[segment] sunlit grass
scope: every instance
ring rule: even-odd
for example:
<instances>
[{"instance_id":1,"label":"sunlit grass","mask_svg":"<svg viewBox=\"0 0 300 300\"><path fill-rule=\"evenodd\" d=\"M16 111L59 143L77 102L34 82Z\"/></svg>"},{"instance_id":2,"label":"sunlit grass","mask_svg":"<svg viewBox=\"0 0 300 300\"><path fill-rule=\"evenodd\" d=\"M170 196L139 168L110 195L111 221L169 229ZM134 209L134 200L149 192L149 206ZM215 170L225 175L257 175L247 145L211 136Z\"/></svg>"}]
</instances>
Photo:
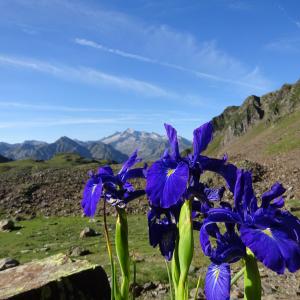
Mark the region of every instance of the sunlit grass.
<instances>
[{"instance_id":1,"label":"sunlit grass","mask_svg":"<svg viewBox=\"0 0 300 300\"><path fill-rule=\"evenodd\" d=\"M80 258L87 259L93 263L101 264L109 274L110 270L103 230L103 222L102 218L97 218L92 223L88 218L78 217L39 217L31 220L20 221L16 224L21 228L10 232L0 232L0 258L5 257L12 257L19 260L22 264L34 259L38 259L58 253L67 253L73 246L79 246L91 250L91 254ZM165 267L164 259L161 255L158 248L155 249L150 246L148 240L148 229L147 220L145 215L128 215L129 231L129 243L130 251L137 259L137 282L142 283L152 281L168 282L167 273ZM195 267L207 266L209 260L202 255L199 243L199 236L198 232L194 232L195 246L195 253L192 265ZM81 230L88 225L101 234L97 236L80 239L79 235ZM112 243L113 245L115 217L109 216L108 221ZM195 288L197 279L194 274L190 279L190 285Z\"/></svg>"}]
</instances>

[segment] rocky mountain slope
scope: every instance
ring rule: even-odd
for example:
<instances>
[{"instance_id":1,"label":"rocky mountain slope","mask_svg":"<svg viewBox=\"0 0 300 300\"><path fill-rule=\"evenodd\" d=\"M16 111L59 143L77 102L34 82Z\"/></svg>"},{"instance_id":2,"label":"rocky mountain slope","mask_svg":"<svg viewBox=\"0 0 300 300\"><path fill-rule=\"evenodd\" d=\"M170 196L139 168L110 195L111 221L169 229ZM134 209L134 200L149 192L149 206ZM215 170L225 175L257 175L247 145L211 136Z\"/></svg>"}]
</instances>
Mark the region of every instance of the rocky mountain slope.
<instances>
[{"instance_id":1,"label":"rocky mountain slope","mask_svg":"<svg viewBox=\"0 0 300 300\"><path fill-rule=\"evenodd\" d=\"M145 160L154 160L159 158L163 153L165 149L169 147L169 143L166 136L160 135L156 133L150 133L142 131L136 131L130 128L122 132L117 132L110 136L106 137L101 140L104 143L112 146L116 149L128 155L130 155L137 147L139 150L139 155ZM182 151L190 147L191 147L191 142L183 137L179 137L179 143Z\"/></svg>"},{"instance_id":2,"label":"rocky mountain slope","mask_svg":"<svg viewBox=\"0 0 300 300\"><path fill-rule=\"evenodd\" d=\"M214 131L214 140L208 149L207 154L222 155L225 151L231 156L241 156L264 163L274 159L287 158L294 166L297 160L299 164L300 156L300 80L294 84L284 84L281 89L267 94L261 97L253 96L248 97L241 106L234 106L226 108L222 114L213 119Z\"/></svg>"}]
</instances>

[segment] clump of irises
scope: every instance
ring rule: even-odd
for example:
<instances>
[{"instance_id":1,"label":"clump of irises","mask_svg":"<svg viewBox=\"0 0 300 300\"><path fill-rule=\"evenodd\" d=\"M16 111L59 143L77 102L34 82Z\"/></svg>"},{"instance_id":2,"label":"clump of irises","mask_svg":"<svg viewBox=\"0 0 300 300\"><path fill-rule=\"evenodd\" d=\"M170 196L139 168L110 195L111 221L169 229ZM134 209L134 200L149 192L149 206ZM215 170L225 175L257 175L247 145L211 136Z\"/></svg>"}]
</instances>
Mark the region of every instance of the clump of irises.
<instances>
[{"instance_id":1,"label":"clump of irises","mask_svg":"<svg viewBox=\"0 0 300 300\"><path fill-rule=\"evenodd\" d=\"M170 299L185 300L189 299L188 282L188 275L194 252L194 232L198 232L200 244L204 255L208 256L211 262L207 270L204 289L207 300L230 300L230 288L242 275L244 279L244 299L261 299L261 283L257 260L277 274L283 274L287 268L292 273L300 269L300 220L284 209L284 187L277 182L257 199L253 189L251 173L228 162L227 155L220 159L208 157L202 154L207 148L213 137L213 123L208 122L193 131L193 152L185 156L180 154L176 130L170 124L164 124L170 144L160 159L147 166L132 168L140 161L136 150L123 165L120 171L115 175L109 166L102 167L95 173L90 172L83 194L82 206L85 214L91 218L95 215L98 202L103 199L104 207L105 229L108 252L111 264L112 279L111 299L130 299L130 259L128 245L128 228L126 210L127 203L147 193L149 206L148 217L149 242L151 246L158 247L166 262L170 283ZM121 272L121 281L118 280L106 223L106 203L115 207L117 215L115 237L115 246ZM206 171L214 172L224 178L227 187L210 187L199 180ZM243 260L243 267L232 279L230 264ZM146 189L135 189L132 183L133 178L141 178L146 180ZM222 199L226 188L233 194L233 203Z\"/></svg>"}]
</instances>

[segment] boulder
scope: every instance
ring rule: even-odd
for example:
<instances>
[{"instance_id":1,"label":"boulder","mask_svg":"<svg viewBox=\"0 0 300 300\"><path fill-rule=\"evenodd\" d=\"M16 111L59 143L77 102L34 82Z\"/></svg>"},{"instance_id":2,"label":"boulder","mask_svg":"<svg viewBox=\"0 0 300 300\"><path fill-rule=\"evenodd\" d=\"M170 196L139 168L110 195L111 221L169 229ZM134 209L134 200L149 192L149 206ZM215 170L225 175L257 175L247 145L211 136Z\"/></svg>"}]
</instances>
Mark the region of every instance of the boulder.
<instances>
[{"instance_id":1,"label":"boulder","mask_svg":"<svg viewBox=\"0 0 300 300\"><path fill-rule=\"evenodd\" d=\"M76 247L71 248L68 253L70 256L75 257L83 256L91 254L90 250L82 248L78 246L74 246Z\"/></svg>"},{"instance_id":2,"label":"boulder","mask_svg":"<svg viewBox=\"0 0 300 300\"><path fill-rule=\"evenodd\" d=\"M46 300L57 299L83 299L90 300L97 299L110 300L110 289L108 279L106 273L99 265L95 265L85 260L72 260L66 255L62 254L58 254L41 260L33 261L29 263L5 270L0 272L0 299L24 300L28 299L33 300L42 299Z\"/></svg>"},{"instance_id":3,"label":"boulder","mask_svg":"<svg viewBox=\"0 0 300 300\"><path fill-rule=\"evenodd\" d=\"M3 219L5 220L1 220L0 223L0 231L12 231L15 227L14 222L12 220L8 219Z\"/></svg>"},{"instance_id":4,"label":"boulder","mask_svg":"<svg viewBox=\"0 0 300 300\"><path fill-rule=\"evenodd\" d=\"M19 262L16 260L12 258L8 258L10 257L6 258L0 259L0 271L2 271L19 265Z\"/></svg>"},{"instance_id":5,"label":"boulder","mask_svg":"<svg viewBox=\"0 0 300 300\"><path fill-rule=\"evenodd\" d=\"M85 227L81 232L80 234L80 238L90 237L97 236L98 234L95 230L89 227Z\"/></svg>"}]
</instances>

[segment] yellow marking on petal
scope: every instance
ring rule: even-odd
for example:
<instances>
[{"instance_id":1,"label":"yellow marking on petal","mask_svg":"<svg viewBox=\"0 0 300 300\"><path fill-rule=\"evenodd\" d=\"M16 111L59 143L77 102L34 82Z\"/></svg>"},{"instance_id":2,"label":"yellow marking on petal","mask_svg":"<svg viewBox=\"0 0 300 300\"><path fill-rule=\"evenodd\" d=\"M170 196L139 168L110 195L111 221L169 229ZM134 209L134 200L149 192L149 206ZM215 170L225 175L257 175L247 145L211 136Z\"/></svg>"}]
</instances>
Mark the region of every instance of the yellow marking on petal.
<instances>
[{"instance_id":1,"label":"yellow marking on petal","mask_svg":"<svg viewBox=\"0 0 300 300\"><path fill-rule=\"evenodd\" d=\"M216 281L217 281L220 273L220 269L218 268L216 268L214 272L214 276Z\"/></svg>"},{"instance_id":2,"label":"yellow marking on petal","mask_svg":"<svg viewBox=\"0 0 300 300\"><path fill-rule=\"evenodd\" d=\"M175 171L175 169L168 169L167 172L167 177L171 176Z\"/></svg>"},{"instance_id":3,"label":"yellow marking on petal","mask_svg":"<svg viewBox=\"0 0 300 300\"><path fill-rule=\"evenodd\" d=\"M270 228L265 228L267 229L265 229L261 231L270 237L273 238L272 232L271 232Z\"/></svg>"}]
</instances>

